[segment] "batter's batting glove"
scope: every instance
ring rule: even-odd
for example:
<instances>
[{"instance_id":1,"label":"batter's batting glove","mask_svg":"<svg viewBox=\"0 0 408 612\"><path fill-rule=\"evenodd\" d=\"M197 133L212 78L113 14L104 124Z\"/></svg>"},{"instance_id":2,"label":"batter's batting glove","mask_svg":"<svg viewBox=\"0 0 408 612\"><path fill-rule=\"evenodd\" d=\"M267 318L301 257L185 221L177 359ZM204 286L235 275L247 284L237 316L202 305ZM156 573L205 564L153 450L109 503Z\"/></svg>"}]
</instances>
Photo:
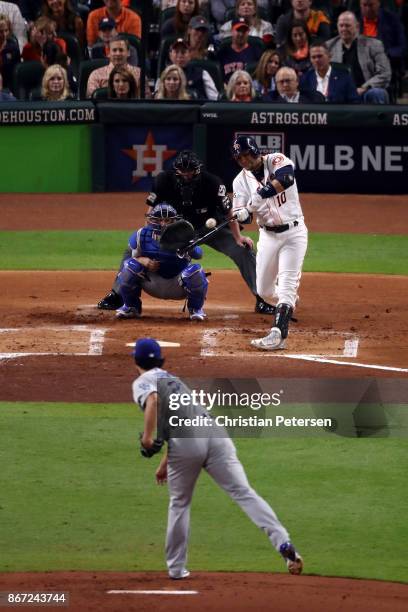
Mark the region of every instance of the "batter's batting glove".
<instances>
[{"instance_id":1,"label":"batter's batting glove","mask_svg":"<svg viewBox=\"0 0 408 612\"><path fill-rule=\"evenodd\" d=\"M271 197L277 194L277 192L274 186L269 182L264 186L260 187L257 189L257 193L264 199ZM275 177L271 177L272 180Z\"/></svg>"},{"instance_id":2,"label":"batter's batting glove","mask_svg":"<svg viewBox=\"0 0 408 612\"><path fill-rule=\"evenodd\" d=\"M158 438L154 439L153 444L150 448L145 448L142 443L143 432L139 434L140 444L140 452L142 456L146 458L150 458L154 456L155 454L159 453L163 446L164 442L164 440Z\"/></svg>"}]
</instances>

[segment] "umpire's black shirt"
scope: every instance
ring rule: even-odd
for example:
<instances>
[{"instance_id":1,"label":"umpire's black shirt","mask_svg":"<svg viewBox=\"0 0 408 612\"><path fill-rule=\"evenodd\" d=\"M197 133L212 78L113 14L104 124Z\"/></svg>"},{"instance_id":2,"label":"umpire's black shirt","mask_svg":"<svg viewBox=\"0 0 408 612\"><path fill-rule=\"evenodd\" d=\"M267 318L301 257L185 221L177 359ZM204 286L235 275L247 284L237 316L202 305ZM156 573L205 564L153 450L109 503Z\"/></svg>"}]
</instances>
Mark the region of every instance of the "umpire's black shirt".
<instances>
[{"instance_id":1,"label":"umpire's black shirt","mask_svg":"<svg viewBox=\"0 0 408 612\"><path fill-rule=\"evenodd\" d=\"M153 188L147 199L147 204L151 207L164 201L175 207L177 211L199 231L207 231L204 224L208 218L214 218L219 222L224 220L228 207L229 199L226 193L226 188L219 177L206 171L202 171L196 180L184 185L180 184L174 170L162 171L156 178Z\"/></svg>"}]
</instances>

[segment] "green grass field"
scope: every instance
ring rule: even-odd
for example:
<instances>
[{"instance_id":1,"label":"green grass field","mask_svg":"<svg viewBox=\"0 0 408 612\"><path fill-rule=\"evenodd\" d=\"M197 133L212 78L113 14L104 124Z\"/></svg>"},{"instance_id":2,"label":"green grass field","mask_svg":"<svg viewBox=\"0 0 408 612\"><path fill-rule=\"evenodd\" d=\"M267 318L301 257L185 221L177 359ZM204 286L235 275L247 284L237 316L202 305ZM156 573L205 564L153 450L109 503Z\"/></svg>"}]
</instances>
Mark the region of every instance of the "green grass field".
<instances>
[{"instance_id":1,"label":"green grass field","mask_svg":"<svg viewBox=\"0 0 408 612\"><path fill-rule=\"evenodd\" d=\"M154 473L157 459L143 460L138 453L137 434L143 429L142 415L134 405L23 403L0 403L0 571L77 569L108 570L164 570L164 543L168 497L166 489L155 486ZM305 558L306 573L408 581L405 545L408 535L408 489L406 479L408 459L406 438L346 439L333 434L323 438L289 438L237 439L236 443L251 484L275 509ZM189 567L193 570L253 571L286 571L282 562L265 537L215 484L203 473L193 500L192 523ZM129 232L65 231L31 232L0 232L0 270L85 270L116 269ZM311 234L304 271L408 274L408 236ZM231 261L206 248L204 266L208 269L235 268Z\"/></svg>"},{"instance_id":2,"label":"green grass field","mask_svg":"<svg viewBox=\"0 0 408 612\"><path fill-rule=\"evenodd\" d=\"M70 569L117 570L165 570L163 553L167 508L167 489L154 484L154 474L158 459L146 460L138 455L137 435L142 428L142 414L133 404L98 404L4 403L0 404L1 503L0 508L0 571ZM349 439L330 434L325 438L236 440L238 451L252 485L268 500L287 527L306 559L306 573L408 581L408 572L404 563L408 526L406 519L408 508L406 441L401 439ZM254 571L284 571L284 567L266 537L204 473L199 481L193 503L189 568L195 570Z\"/></svg>"},{"instance_id":3,"label":"green grass field","mask_svg":"<svg viewBox=\"0 0 408 612\"><path fill-rule=\"evenodd\" d=\"M21 269L34 270L83 270L116 269L129 236L129 232L115 231L60 231L38 232L34 231L16 232L2 231L0 235L0 269L17 270ZM305 272L342 272L396 274L408 275L408 235L395 236L359 234L343 234L311 233L304 268ZM209 269L234 269L235 265L231 260L211 249L205 247L204 266ZM252 238L256 241L258 233L251 233ZM18 251L19 257L14 256Z\"/></svg>"}]
</instances>

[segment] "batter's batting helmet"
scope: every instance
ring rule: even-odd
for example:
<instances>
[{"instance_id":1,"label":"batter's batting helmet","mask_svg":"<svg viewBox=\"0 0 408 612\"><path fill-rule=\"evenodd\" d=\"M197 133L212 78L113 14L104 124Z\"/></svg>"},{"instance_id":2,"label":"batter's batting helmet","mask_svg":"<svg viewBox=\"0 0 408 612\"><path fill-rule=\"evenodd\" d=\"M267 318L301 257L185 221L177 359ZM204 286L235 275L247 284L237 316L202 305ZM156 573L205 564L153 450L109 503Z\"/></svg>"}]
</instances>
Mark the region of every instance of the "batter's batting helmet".
<instances>
[{"instance_id":1,"label":"batter's batting helmet","mask_svg":"<svg viewBox=\"0 0 408 612\"><path fill-rule=\"evenodd\" d=\"M234 141L232 147L232 156L236 159L242 154L250 153L253 157L257 157L261 154L258 146L256 142L253 137L247 136L238 136Z\"/></svg>"},{"instance_id":2,"label":"batter's batting helmet","mask_svg":"<svg viewBox=\"0 0 408 612\"><path fill-rule=\"evenodd\" d=\"M162 228L162 221L166 220L170 223L181 219L181 215L179 215L174 207L168 203L164 202L156 205L146 216L148 220L149 224L156 232L160 232Z\"/></svg>"}]
</instances>

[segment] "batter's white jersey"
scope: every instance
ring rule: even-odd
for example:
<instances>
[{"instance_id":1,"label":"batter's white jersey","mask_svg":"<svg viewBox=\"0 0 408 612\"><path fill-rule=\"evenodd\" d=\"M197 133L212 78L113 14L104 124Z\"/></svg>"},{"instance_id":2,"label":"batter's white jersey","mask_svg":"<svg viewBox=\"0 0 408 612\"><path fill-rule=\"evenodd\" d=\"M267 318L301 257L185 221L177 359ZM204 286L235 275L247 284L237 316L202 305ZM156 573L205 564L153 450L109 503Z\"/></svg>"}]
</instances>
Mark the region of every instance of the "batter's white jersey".
<instances>
[{"instance_id":1,"label":"batter's white jersey","mask_svg":"<svg viewBox=\"0 0 408 612\"><path fill-rule=\"evenodd\" d=\"M282 192L272 197L263 200L257 193L258 188L266 185L268 178L280 168L290 165L294 170L294 165L292 161L282 153L273 153L262 157L264 168L264 178L262 182L259 182L252 172L244 169L242 169L233 182L233 208L236 209L246 207L253 212L258 225L266 225L271 226L278 225L282 225L295 220L303 220L303 214L300 202L296 181L289 187Z\"/></svg>"}]
</instances>

